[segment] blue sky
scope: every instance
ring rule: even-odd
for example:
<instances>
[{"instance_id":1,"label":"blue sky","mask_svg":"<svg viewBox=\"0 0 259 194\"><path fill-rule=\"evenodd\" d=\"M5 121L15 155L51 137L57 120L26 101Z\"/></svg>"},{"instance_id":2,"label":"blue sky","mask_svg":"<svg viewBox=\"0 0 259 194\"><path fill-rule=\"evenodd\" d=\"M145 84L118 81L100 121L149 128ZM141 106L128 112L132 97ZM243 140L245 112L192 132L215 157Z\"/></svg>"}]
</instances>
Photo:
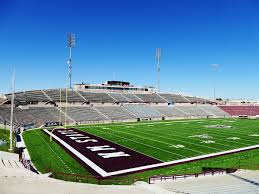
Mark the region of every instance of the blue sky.
<instances>
[{"instance_id":1,"label":"blue sky","mask_svg":"<svg viewBox=\"0 0 259 194\"><path fill-rule=\"evenodd\" d=\"M156 85L156 70L155 51L156 47L162 47L161 72L161 91L178 92L212 98L214 84L216 88L216 96L226 98L242 98L259 99L258 85L259 81L259 1L255 0L122 0L76 0L72 1L58 0L30 0L0 0L0 57L0 93L10 92L11 75L14 67L17 75L16 82L17 91L63 87L68 86L67 65L68 50L66 46L66 37L69 32L75 33L77 38L76 45L73 51L73 82L101 83L114 77L118 80L130 81L133 85ZM211 64L220 64L219 68L216 72L211 68Z\"/></svg>"}]
</instances>

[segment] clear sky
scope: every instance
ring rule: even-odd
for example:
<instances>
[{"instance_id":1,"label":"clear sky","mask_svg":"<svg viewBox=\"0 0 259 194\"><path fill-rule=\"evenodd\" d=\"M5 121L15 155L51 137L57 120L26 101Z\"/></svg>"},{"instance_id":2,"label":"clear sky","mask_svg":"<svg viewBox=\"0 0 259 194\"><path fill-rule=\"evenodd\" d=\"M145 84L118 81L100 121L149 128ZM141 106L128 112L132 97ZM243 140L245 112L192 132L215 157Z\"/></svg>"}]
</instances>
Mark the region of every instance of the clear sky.
<instances>
[{"instance_id":1,"label":"clear sky","mask_svg":"<svg viewBox=\"0 0 259 194\"><path fill-rule=\"evenodd\" d=\"M212 98L214 84L216 88L216 96L226 98L242 98L259 99L259 0L81 0L66 1L62 0L0 0L0 93L9 92L12 72L15 67L16 73L16 90L43 89L62 87L68 86L67 65L68 49L66 45L67 33L71 32L76 34L76 46L73 51L73 82L101 83L114 77L118 80L130 81L133 85L156 85L156 71L155 50L158 46L162 48L161 68L161 91L168 92L179 92L192 95ZM213 71L212 64L219 64L218 71Z\"/></svg>"}]
</instances>

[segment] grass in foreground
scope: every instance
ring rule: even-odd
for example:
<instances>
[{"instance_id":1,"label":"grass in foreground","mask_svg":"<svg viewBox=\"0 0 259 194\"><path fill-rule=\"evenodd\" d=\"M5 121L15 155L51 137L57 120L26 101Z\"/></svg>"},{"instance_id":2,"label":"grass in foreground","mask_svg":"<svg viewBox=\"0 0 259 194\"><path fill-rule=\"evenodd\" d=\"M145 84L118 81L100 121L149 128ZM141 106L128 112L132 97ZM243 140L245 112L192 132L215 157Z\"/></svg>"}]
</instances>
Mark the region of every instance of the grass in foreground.
<instances>
[{"instance_id":1,"label":"grass in foreground","mask_svg":"<svg viewBox=\"0 0 259 194\"><path fill-rule=\"evenodd\" d=\"M24 141L26 142L26 146L28 150L33 163L40 172L45 173L50 169L52 169L56 171L57 172L76 173L89 174L81 165L56 143L54 141L50 142L50 138L39 129L35 129L37 130L31 130L24 133L23 134Z\"/></svg>"},{"instance_id":2,"label":"grass in foreground","mask_svg":"<svg viewBox=\"0 0 259 194\"><path fill-rule=\"evenodd\" d=\"M259 120L216 119L210 119L208 120L195 120L171 121L142 123L132 123L99 125L79 126L80 129L112 141L164 161L169 161L185 157L190 157L198 155L217 152L217 150L226 150L258 144L259 137L248 135L255 134L259 134ZM259 164L259 149L245 152L229 155L190 163L133 174L126 176L112 178L112 180L102 181L102 184L130 184L134 180L142 180L147 181L148 177L156 175L168 175L177 174L196 173L201 172L203 167L224 168L240 167L247 169L255 169L259 167L254 164ZM80 164L62 149L59 145L54 142L49 143L49 137L40 130L24 132L23 136L32 159L38 170L44 173L49 166L53 171L58 172L72 173L86 175L91 175ZM234 127L233 129L209 129L203 126L213 124L219 124L230 125ZM196 137L202 134L206 134L211 137L210 139ZM183 150L172 146L175 145L184 145L187 149ZM87 179L86 182L96 183L95 179ZM215 143L200 143L208 140L215 141ZM240 138L235 140L227 139L230 137L235 137ZM65 179L64 176L60 176L59 179ZM155 149L154 146L155 145L160 150Z\"/></svg>"},{"instance_id":3,"label":"grass in foreground","mask_svg":"<svg viewBox=\"0 0 259 194\"><path fill-rule=\"evenodd\" d=\"M10 146L9 134L9 130L4 129L0 129L0 140L3 139L6 141L6 144L2 145L0 145L0 151L4 151L8 152L8 150Z\"/></svg>"}]
</instances>

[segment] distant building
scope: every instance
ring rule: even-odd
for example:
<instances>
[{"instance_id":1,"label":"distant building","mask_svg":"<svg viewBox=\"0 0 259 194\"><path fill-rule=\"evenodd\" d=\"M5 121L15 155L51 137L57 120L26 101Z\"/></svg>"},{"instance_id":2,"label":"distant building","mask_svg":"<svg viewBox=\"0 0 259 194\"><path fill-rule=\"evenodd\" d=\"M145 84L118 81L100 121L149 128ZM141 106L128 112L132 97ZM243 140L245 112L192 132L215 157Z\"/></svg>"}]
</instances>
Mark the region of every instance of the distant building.
<instances>
[{"instance_id":1,"label":"distant building","mask_svg":"<svg viewBox=\"0 0 259 194\"><path fill-rule=\"evenodd\" d=\"M137 93L139 92L144 93L142 92L152 93L156 92L155 88L150 86L134 86L129 83L131 82L120 81L116 81L112 80L114 81L107 81L103 84L93 84L85 83L83 82L78 84L74 84L74 89L80 91L91 91L98 92L98 91L102 92L106 91L123 92L127 92L125 91Z\"/></svg>"}]
</instances>

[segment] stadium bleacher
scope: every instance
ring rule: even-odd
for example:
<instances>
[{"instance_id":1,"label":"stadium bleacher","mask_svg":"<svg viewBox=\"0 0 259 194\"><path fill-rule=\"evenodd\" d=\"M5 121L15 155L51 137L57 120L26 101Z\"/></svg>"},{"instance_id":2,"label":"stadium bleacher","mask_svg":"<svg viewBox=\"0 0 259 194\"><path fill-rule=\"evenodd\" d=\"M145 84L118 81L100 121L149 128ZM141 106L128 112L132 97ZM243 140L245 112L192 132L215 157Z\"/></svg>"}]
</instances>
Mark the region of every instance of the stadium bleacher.
<instances>
[{"instance_id":1,"label":"stadium bleacher","mask_svg":"<svg viewBox=\"0 0 259 194\"><path fill-rule=\"evenodd\" d=\"M126 102L130 102L128 98L124 96L120 93L107 93L118 102L123 102L121 103Z\"/></svg>"},{"instance_id":2,"label":"stadium bleacher","mask_svg":"<svg viewBox=\"0 0 259 194\"><path fill-rule=\"evenodd\" d=\"M67 117L65 119L65 115L63 114L62 113L60 118L60 111L55 107L30 107L30 108L25 110L26 112L27 110L30 115L34 115L35 118L37 118L38 122L41 122L37 124L40 125L50 122L59 122L59 121L61 117L61 122L63 122L64 124L65 120L66 120L71 123L73 122L72 120Z\"/></svg>"},{"instance_id":3,"label":"stadium bleacher","mask_svg":"<svg viewBox=\"0 0 259 194\"><path fill-rule=\"evenodd\" d=\"M190 102L193 103L198 103L202 104L211 103L211 101L204 99L196 97L193 97L188 96L184 97Z\"/></svg>"},{"instance_id":4,"label":"stadium bleacher","mask_svg":"<svg viewBox=\"0 0 259 194\"><path fill-rule=\"evenodd\" d=\"M49 101L49 100L44 94L41 90L31 90L33 91L28 91L15 93L15 101L23 101L40 102L44 102ZM8 94L5 96L9 99L7 100L11 100L11 98L12 94Z\"/></svg>"},{"instance_id":5,"label":"stadium bleacher","mask_svg":"<svg viewBox=\"0 0 259 194\"><path fill-rule=\"evenodd\" d=\"M123 106L104 106L100 107L96 107L96 109L97 109L108 117L109 119L114 120L122 120L120 121L125 120L136 119L136 115L135 117L133 113L131 113L123 108Z\"/></svg>"},{"instance_id":6,"label":"stadium bleacher","mask_svg":"<svg viewBox=\"0 0 259 194\"><path fill-rule=\"evenodd\" d=\"M189 103L189 102L185 97L181 95L171 94L162 93L158 95L160 95L160 96L167 100L168 103Z\"/></svg>"},{"instance_id":7,"label":"stadium bleacher","mask_svg":"<svg viewBox=\"0 0 259 194\"><path fill-rule=\"evenodd\" d=\"M183 112L177 109L177 107L173 106L153 106L154 110L155 109L164 115L166 115L168 117L185 117L188 115Z\"/></svg>"},{"instance_id":8,"label":"stadium bleacher","mask_svg":"<svg viewBox=\"0 0 259 194\"><path fill-rule=\"evenodd\" d=\"M124 105L124 107L138 118L160 118L165 115L160 113L154 109L150 106L142 104L138 105L133 104L131 105Z\"/></svg>"},{"instance_id":9,"label":"stadium bleacher","mask_svg":"<svg viewBox=\"0 0 259 194\"><path fill-rule=\"evenodd\" d=\"M87 102L105 103L113 103L116 101L106 93L101 93L87 92L79 91L79 92L84 98Z\"/></svg>"},{"instance_id":10,"label":"stadium bleacher","mask_svg":"<svg viewBox=\"0 0 259 194\"><path fill-rule=\"evenodd\" d=\"M80 122L89 121L103 121L108 119L103 116L104 115L99 114L96 110L89 106L84 106L80 107L68 107L67 110L67 114L73 119L77 122L82 123ZM64 108L63 110L65 111Z\"/></svg>"},{"instance_id":11,"label":"stadium bleacher","mask_svg":"<svg viewBox=\"0 0 259 194\"><path fill-rule=\"evenodd\" d=\"M230 115L235 116L247 115L248 116L254 116L259 115L259 106L217 106L221 109L226 112Z\"/></svg>"},{"instance_id":12,"label":"stadium bleacher","mask_svg":"<svg viewBox=\"0 0 259 194\"><path fill-rule=\"evenodd\" d=\"M164 103L168 102L166 101L158 95L154 93L150 94L136 94L137 97L141 98L143 102L152 103Z\"/></svg>"},{"instance_id":13,"label":"stadium bleacher","mask_svg":"<svg viewBox=\"0 0 259 194\"><path fill-rule=\"evenodd\" d=\"M162 119L162 117L178 118L197 117L205 117L209 116L220 117L230 116L223 110L215 106L212 106L210 101L205 99L194 97L190 97L176 94L162 93L152 93L106 92L96 92L76 91L69 89L61 89L61 104L59 104L60 100L60 89L48 89L46 90L35 90L15 93L15 100L19 105L19 101L24 102L33 102L14 109L14 122L15 126L19 127L31 124L38 127L50 122L66 122L71 124L76 122L79 123L94 122L115 121L144 119ZM0 122L3 123L9 124L10 116L10 102L11 94L6 94L8 100L9 98L9 103L0 106ZM69 106L65 105L66 100ZM43 102L45 103L38 104L38 102Z\"/></svg>"},{"instance_id":14,"label":"stadium bleacher","mask_svg":"<svg viewBox=\"0 0 259 194\"><path fill-rule=\"evenodd\" d=\"M183 112L189 116L210 116L212 115L208 114L208 112L206 112L198 107L199 106L177 106L177 109Z\"/></svg>"},{"instance_id":15,"label":"stadium bleacher","mask_svg":"<svg viewBox=\"0 0 259 194\"><path fill-rule=\"evenodd\" d=\"M13 121L15 126L23 126L23 125L35 123L36 118L29 114L25 111L22 110L18 108L14 108L14 119ZM7 107L0 107L0 123L4 124L6 122L8 125L10 122L10 111L11 109Z\"/></svg>"},{"instance_id":16,"label":"stadium bleacher","mask_svg":"<svg viewBox=\"0 0 259 194\"><path fill-rule=\"evenodd\" d=\"M206 106L199 106L199 108L200 108L211 113L213 115L217 117L225 117L230 116L229 114L218 107L219 106L213 105L212 106L210 105Z\"/></svg>"},{"instance_id":17,"label":"stadium bleacher","mask_svg":"<svg viewBox=\"0 0 259 194\"><path fill-rule=\"evenodd\" d=\"M85 100L76 92L72 90L68 90L62 89L61 92L61 101L64 102L66 101L66 95L67 97L68 102L84 102ZM53 100L51 101L59 102L60 100L60 90L56 89L57 90L44 90L44 92Z\"/></svg>"},{"instance_id":18,"label":"stadium bleacher","mask_svg":"<svg viewBox=\"0 0 259 194\"><path fill-rule=\"evenodd\" d=\"M122 95L127 98L130 102L137 103L142 103L143 101L143 100L135 95L136 94L130 93L123 93Z\"/></svg>"}]
</instances>

